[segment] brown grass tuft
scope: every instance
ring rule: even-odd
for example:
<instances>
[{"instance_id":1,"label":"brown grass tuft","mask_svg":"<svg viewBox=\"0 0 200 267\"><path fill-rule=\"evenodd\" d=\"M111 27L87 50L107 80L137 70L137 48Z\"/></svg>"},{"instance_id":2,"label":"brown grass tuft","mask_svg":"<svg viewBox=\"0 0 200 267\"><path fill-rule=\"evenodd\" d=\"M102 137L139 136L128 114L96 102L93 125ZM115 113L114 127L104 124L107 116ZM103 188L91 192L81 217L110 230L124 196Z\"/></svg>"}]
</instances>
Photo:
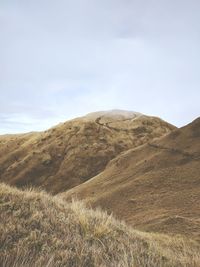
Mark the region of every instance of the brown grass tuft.
<instances>
[{"instance_id":1,"label":"brown grass tuft","mask_svg":"<svg viewBox=\"0 0 200 267\"><path fill-rule=\"evenodd\" d=\"M149 234L134 230L130 228L123 223L116 220L111 216L99 210L94 210L86 208L83 203L75 201L68 203L58 197L53 197L43 192L29 190L23 191L1 184L0 187L0 261L2 267L37 267L45 266L50 267L66 266L75 267L164 267L196 267L200 266L200 259L199 246L196 242L175 237L173 238L165 235Z\"/></svg>"}]
</instances>

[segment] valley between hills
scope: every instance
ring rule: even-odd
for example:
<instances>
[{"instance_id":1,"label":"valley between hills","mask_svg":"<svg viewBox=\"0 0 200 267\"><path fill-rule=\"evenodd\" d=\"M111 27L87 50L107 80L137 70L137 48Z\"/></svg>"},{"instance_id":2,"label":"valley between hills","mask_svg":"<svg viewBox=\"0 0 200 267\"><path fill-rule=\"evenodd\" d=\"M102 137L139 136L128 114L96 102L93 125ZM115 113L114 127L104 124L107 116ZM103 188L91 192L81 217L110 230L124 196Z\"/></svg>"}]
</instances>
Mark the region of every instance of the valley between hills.
<instances>
[{"instance_id":1,"label":"valley between hills","mask_svg":"<svg viewBox=\"0 0 200 267\"><path fill-rule=\"evenodd\" d=\"M187 267L200 267L200 117L180 129L159 118L145 115L135 112L114 110L91 113L85 116L62 123L44 132L34 132L23 134L0 136L0 261L3 266L36 266L117 267Z\"/></svg>"}]
</instances>

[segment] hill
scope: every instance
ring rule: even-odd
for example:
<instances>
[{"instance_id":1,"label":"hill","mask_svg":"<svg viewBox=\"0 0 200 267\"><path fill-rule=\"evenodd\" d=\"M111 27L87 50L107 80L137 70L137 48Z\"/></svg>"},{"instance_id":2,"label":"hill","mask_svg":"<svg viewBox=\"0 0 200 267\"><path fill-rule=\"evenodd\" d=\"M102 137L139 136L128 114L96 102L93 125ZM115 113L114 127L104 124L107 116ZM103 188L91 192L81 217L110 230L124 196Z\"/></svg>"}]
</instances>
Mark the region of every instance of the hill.
<instances>
[{"instance_id":1,"label":"hill","mask_svg":"<svg viewBox=\"0 0 200 267\"><path fill-rule=\"evenodd\" d=\"M29 186L41 187L54 194L74 187L84 182L103 171L110 160L114 158L122 152L146 143L162 136L172 131L175 127L165 122L158 118L146 116L139 113L117 110L112 111L107 111L88 114L87 116L68 121L41 133L33 133L18 135L12 135L0 136L0 181L20 187Z\"/></svg>"},{"instance_id":2,"label":"hill","mask_svg":"<svg viewBox=\"0 0 200 267\"><path fill-rule=\"evenodd\" d=\"M112 212L119 218L124 220L129 224L140 230L151 231L172 234L180 234L200 240L200 117L190 124L182 128L175 130L169 134L155 141L150 141L146 144L124 152L110 162L104 171L90 180L72 189L65 193L61 194L63 198L68 199L74 198L83 199L94 207L99 206L111 213Z\"/></svg>"},{"instance_id":3,"label":"hill","mask_svg":"<svg viewBox=\"0 0 200 267\"><path fill-rule=\"evenodd\" d=\"M198 267L200 263L199 244L189 239L185 240L180 238L163 235L149 234L133 230L123 223L116 220L111 216L98 210L94 211L86 208L79 202L68 203L58 197L53 197L43 192L30 191L22 191L0 183L0 262L3 267L23 267L27 266L36 267L62 267L66 266L75 267L144 267Z\"/></svg>"}]
</instances>

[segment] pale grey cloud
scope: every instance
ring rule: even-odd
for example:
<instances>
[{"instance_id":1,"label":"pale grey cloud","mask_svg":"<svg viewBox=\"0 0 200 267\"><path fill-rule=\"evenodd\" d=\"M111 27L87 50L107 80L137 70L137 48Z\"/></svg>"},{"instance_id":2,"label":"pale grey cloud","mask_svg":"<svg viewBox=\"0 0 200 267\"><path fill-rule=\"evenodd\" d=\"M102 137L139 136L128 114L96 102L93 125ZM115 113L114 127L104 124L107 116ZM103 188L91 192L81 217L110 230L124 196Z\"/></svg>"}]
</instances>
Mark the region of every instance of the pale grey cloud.
<instances>
[{"instance_id":1,"label":"pale grey cloud","mask_svg":"<svg viewBox=\"0 0 200 267\"><path fill-rule=\"evenodd\" d=\"M157 0L78 0L71 1L61 0L56 1L50 0L0 0L0 125L0 133L26 131L43 129L61 121L96 110L117 108L133 110L159 116L177 125L183 125L189 122L200 114L199 100L200 96L200 78L199 74L200 64L200 21L199 17L200 5L199 0L177 0L173 1Z\"/></svg>"}]
</instances>

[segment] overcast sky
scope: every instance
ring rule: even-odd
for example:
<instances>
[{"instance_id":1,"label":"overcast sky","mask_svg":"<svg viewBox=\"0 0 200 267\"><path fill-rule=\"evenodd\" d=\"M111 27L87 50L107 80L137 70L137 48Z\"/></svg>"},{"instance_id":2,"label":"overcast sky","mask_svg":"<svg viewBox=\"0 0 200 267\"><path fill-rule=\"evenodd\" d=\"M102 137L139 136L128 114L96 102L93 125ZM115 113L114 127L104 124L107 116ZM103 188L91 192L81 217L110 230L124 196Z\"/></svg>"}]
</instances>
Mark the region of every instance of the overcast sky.
<instances>
[{"instance_id":1,"label":"overcast sky","mask_svg":"<svg viewBox=\"0 0 200 267\"><path fill-rule=\"evenodd\" d=\"M60 122L92 111L114 109L121 109L137 111L146 114L158 116L176 125L181 126L188 123L200 115L200 0L194 0L0 0L0 133L12 133L28 131L42 130Z\"/></svg>"}]
</instances>

